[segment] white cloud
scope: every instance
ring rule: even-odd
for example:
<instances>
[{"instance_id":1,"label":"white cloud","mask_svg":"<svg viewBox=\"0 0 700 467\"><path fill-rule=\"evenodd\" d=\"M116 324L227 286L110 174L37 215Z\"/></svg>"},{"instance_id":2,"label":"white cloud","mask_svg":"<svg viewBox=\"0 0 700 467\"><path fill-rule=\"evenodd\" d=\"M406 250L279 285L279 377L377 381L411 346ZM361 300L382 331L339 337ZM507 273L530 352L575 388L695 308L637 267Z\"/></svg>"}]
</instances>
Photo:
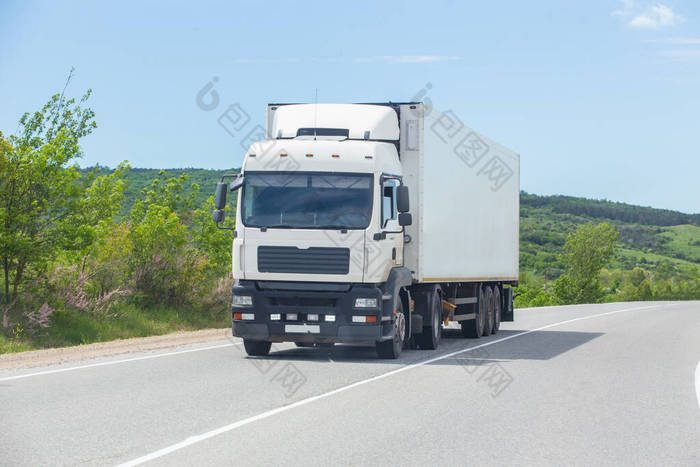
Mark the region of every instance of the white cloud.
<instances>
[{"instance_id":1,"label":"white cloud","mask_svg":"<svg viewBox=\"0 0 700 467\"><path fill-rule=\"evenodd\" d=\"M628 27L639 29L658 29L683 23L686 18L676 13L669 7L659 3L653 4L639 5L633 0L622 0L622 7L612 12L612 15L619 16L623 18Z\"/></svg>"},{"instance_id":2,"label":"white cloud","mask_svg":"<svg viewBox=\"0 0 700 467\"><path fill-rule=\"evenodd\" d=\"M668 58L680 61L691 60L700 58L700 50L688 49L681 49L677 50L666 50L661 53Z\"/></svg>"},{"instance_id":3,"label":"white cloud","mask_svg":"<svg viewBox=\"0 0 700 467\"><path fill-rule=\"evenodd\" d=\"M430 63L435 62L459 60L459 57L455 56L424 55L423 55L418 55L414 56L380 56L368 58L367 57L363 57L355 59L356 62L371 62L380 61L394 63Z\"/></svg>"}]
</instances>

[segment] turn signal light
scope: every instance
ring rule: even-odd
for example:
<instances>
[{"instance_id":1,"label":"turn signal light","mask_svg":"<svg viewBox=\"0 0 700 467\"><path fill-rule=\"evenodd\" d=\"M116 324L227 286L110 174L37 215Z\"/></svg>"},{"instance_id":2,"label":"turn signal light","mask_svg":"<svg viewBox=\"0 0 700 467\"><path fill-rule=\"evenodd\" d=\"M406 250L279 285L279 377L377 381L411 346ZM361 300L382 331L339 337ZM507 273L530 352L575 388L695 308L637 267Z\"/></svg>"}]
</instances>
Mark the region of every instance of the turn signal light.
<instances>
[{"instance_id":1,"label":"turn signal light","mask_svg":"<svg viewBox=\"0 0 700 467\"><path fill-rule=\"evenodd\" d=\"M352 316L352 322L355 323L376 323L377 321L377 316L371 316L356 315Z\"/></svg>"}]
</instances>

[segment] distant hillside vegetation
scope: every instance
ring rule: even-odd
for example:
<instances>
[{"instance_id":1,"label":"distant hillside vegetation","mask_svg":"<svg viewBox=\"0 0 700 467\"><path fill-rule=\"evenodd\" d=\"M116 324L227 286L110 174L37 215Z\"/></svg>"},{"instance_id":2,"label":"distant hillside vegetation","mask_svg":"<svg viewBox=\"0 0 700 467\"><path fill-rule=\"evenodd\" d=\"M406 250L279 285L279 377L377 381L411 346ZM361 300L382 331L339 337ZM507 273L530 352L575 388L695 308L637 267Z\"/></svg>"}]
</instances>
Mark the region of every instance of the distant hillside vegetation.
<instances>
[{"instance_id":1,"label":"distant hillside vegetation","mask_svg":"<svg viewBox=\"0 0 700 467\"><path fill-rule=\"evenodd\" d=\"M651 208L604 200L595 200L558 195L552 196L540 196L521 192L521 206L529 206L537 208L548 208L557 213L619 221L629 223L646 225L669 226L688 224L700 226L700 214L687 214L670 210Z\"/></svg>"}]
</instances>

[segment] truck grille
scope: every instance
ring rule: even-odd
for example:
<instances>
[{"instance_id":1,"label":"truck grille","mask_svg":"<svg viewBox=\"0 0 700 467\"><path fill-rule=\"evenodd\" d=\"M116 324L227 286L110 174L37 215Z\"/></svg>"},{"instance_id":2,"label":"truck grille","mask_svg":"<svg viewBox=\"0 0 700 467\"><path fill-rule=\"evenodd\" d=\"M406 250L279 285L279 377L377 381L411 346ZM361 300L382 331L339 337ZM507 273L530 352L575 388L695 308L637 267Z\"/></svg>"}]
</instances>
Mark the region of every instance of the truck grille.
<instances>
[{"instance_id":1,"label":"truck grille","mask_svg":"<svg viewBox=\"0 0 700 467\"><path fill-rule=\"evenodd\" d=\"M296 247L278 246L259 246L257 251L258 267L258 272L291 273L314 274L349 274L349 248L330 248L314 247L306 249L300 249Z\"/></svg>"}]
</instances>

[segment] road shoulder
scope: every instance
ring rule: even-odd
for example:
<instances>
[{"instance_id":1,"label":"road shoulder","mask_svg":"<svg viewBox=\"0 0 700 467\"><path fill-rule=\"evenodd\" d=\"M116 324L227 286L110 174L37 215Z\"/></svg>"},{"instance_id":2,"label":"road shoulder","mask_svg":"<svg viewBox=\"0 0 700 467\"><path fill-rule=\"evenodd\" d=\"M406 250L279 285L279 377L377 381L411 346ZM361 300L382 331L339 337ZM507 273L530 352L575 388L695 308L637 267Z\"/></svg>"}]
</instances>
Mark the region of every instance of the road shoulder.
<instances>
[{"instance_id":1,"label":"road shoulder","mask_svg":"<svg viewBox=\"0 0 700 467\"><path fill-rule=\"evenodd\" d=\"M194 331L180 332L157 336L125 339L75 346L4 354L0 355L0 369L7 369L28 368L38 366L64 363L74 361L121 354L159 349L231 338L231 328L209 329Z\"/></svg>"}]
</instances>

